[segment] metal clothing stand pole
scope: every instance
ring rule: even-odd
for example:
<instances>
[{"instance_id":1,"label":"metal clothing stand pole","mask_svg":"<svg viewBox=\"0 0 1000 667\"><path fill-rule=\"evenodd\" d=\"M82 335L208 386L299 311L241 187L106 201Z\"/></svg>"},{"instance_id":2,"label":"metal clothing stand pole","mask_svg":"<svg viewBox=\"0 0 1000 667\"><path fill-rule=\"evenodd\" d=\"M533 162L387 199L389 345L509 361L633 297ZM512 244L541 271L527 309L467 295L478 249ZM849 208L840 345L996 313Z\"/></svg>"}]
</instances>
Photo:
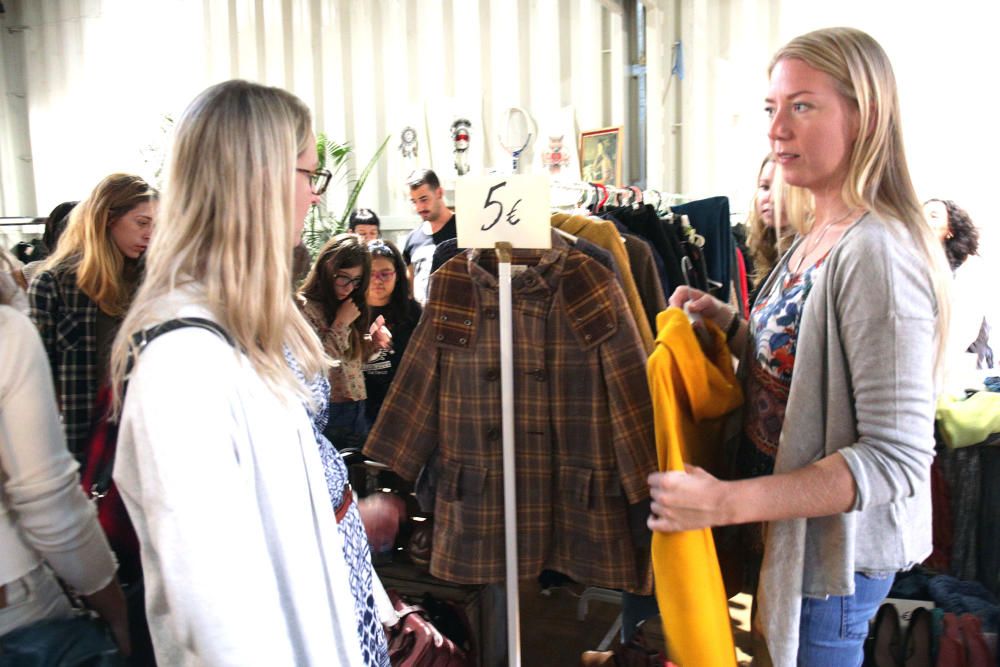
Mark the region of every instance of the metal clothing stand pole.
<instances>
[{"instance_id":1,"label":"metal clothing stand pole","mask_svg":"<svg viewBox=\"0 0 1000 667\"><path fill-rule=\"evenodd\" d=\"M508 242L497 242L499 293L501 365L501 388L505 539L508 663L512 667L521 667L520 647L518 565L516 499L516 482L514 434L514 388L512 324L511 273L512 245Z\"/></svg>"}]
</instances>

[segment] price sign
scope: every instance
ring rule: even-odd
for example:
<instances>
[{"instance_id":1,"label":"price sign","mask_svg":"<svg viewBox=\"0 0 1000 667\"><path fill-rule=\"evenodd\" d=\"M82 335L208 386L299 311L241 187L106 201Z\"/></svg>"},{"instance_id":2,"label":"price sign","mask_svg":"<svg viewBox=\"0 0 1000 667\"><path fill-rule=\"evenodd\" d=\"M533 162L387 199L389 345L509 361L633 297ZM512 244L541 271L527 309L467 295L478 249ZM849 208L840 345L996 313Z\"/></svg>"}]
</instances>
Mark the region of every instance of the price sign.
<instances>
[{"instance_id":1,"label":"price sign","mask_svg":"<svg viewBox=\"0 0 1000 667\"><path fill-rule=\"evenodd\" d=\"M455 198L457 225L457 245L462 248L493 248L497 242L507 241L515 248L547 249L551 247L551 233L548 177L540 175L499 175L486 177L468 176L457 178Z\"/></svg>"}]
</instances>

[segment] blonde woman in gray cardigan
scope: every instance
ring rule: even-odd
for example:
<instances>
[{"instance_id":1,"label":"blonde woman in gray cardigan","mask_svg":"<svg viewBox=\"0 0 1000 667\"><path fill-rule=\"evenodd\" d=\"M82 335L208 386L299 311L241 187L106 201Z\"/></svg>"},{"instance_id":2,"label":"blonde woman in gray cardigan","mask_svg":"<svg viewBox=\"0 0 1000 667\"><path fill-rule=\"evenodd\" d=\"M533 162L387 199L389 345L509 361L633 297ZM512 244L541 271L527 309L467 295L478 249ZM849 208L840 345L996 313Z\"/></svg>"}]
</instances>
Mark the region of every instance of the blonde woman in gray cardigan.
<instances>
[{"instance_id":1,"label":"blonde woman in gray cardigan","mask_svg":"<svg viewBox=\"0 0 1000 667\"><path fill-rule=\"evenodd\" d=\"M755 452L756 478L724 482L697 468L651 475L652 530L674 531L728 524L768 521L756 623L775 665L860 665L867 624L887 594L895 573L922 561L931 551L930 467L934 454L933 428L935 393L948 313L947 263L926 221L908 174L902 143L896 87L889 59L874 38L853 28L831 28L799 36L780 49L771 61L766 102L772 151L788 183L808 189L815 200L814 223L805 229L760 291L749 321L742 321L731 308L698 291L681 286L670 299L672 307L685 305L720 325L739 359L746 390L744 430Z\"/></svg>"}]
</instances>

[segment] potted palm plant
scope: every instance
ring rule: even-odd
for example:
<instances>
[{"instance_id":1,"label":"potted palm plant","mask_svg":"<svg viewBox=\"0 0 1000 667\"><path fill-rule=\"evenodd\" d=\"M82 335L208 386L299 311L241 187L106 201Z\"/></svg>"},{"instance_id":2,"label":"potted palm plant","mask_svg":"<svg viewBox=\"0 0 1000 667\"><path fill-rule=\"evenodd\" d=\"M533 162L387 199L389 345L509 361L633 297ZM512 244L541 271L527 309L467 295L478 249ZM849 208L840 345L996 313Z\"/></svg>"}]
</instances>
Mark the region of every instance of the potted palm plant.
<instances>
[{"instance_id":1,"label":"potted palm plant","mask_svg":"<svg viewBox=\"0 0 1000 667\"><path fill-rule=\"evenodd\" d=\"M383 153L389 139L388 135L361 172L355 176L350 167L350 160L354 150L348 142L339 143L331 139L323 132L317 134L317 151L319 158L319 168L329 170L337 181L346 182L348 189L348 195L343 210L338 214L330 211L327 202L328 194L324 194L319 204L313 207L308 214L302 234L303 243L314 258L323 244L331 237L346 230L350 215L369 175Z\"/></svg>"}]
</instances>

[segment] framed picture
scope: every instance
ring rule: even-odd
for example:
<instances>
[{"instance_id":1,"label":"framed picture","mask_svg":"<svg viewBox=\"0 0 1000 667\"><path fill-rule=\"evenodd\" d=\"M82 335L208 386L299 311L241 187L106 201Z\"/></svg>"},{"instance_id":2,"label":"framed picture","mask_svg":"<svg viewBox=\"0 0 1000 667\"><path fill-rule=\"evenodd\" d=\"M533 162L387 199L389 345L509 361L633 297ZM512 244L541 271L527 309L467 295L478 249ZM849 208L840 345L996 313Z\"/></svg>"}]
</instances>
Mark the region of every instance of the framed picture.
<instances>
[{"instance_id":1,"label":"framed picture","mask_svg":"<svg viewBox=\"0 0 1000 667\"><path fill-rule=\"evenodd\" d=\"M594 183L617 185L621 183L622 170L621 161L622 127L611 127L581 133L580 150L581 177L583 181Z\"/></svg>"}]
</instances>

